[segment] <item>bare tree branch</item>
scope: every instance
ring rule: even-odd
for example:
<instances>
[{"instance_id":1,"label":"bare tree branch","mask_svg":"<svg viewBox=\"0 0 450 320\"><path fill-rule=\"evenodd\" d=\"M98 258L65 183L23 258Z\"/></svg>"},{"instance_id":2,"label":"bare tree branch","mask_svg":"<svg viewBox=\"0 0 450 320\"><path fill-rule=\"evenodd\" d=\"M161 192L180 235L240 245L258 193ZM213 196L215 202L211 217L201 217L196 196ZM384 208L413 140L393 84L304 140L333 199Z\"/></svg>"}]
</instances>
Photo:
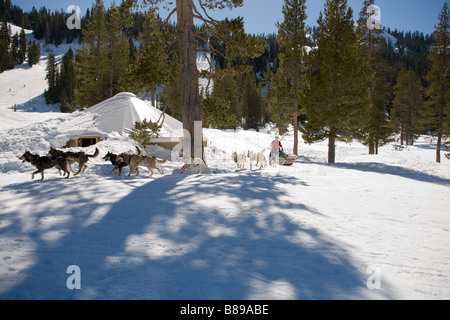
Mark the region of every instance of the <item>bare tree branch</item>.
<instances>
[{"instance_id":1,"label":"bare tree branch","mask_svg":"<svg viewBox=\"0 0 450 320\"><path fill-rule=\"evenodd\" d=\"M209 14L208 14L206 9L203 5L201 0L198 0L199 4L207 18L214 24L216 25L219 24L219 21L216 20L209 16Z\"/></svg>"},{"instance_id":2,"label":"bare tree branch","mask_svg":"<svg viewBox=\"0 0 450 320\"><path fill-rule=\"evenodd\" d=\"M172 11L166 19L164 20L162 25L165 26L166 26L172 15L176 12L177 12L177 9L176 8L173 10Z\"/></svg>"},{"instance_id":3,"label":"bare tree branch","mask_svg":"<svg viewBox=\"0 0 450 320\"><path fill-rule=\"evenodd\" d=\"M205 42L208 43L209 47L213 50L208 50L204 48L202 48L202 51L205 52L214 54L218 54L219 55L225 59L228 60L228 58L213 46L209 40L209 39L204 38L204 37L197 34L196 37Z\"/></svg>"}]
</instances>

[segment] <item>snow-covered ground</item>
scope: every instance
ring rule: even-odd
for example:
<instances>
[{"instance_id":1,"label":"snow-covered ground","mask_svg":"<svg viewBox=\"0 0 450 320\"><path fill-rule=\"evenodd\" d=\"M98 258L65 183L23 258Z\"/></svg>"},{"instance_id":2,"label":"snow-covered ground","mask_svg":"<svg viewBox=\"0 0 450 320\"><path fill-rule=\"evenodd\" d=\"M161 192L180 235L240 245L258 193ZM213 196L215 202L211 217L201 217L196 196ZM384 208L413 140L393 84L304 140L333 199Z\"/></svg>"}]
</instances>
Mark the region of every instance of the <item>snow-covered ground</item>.
<instances>
[{"instance_id":1,"label":"snow-covered ground","mask_svg":"<svg viewBox=\"0 0 450 320\"><path fill-rule=\"evenodd\" d=\"M45 60L32 68L23 67L0 74L0 269L0 299L450 299L450 217L449 213L450 161L444 158L442 165L434 162L434 143L426 137L402 151L394 150L392 145L381 147L379 155L368 155L366 148L359 143L338 144L336 165L327 164L327 142L310 145L300 142L300 155L292 167L269 167L238 170L231 156L232 152L265 151L266 156L273 136L270 132L203 130L209 142L206 152L209 168L205 174L180 174L181 162L172 161L170 152L154 146L146 152L167 159L162 175L155 173L152 178L143 166L140 175L129 177L127 167L121 177L111 174L112 166L101 158L108 152L134 152L134 142L117 135L84 150L91 155L98 146L101 155L89 161L88 168L83 174L65 179L55 170L47 170L45 181L31 180L32 166L17 159L27 150L45 156L51 146L61 148L72 130L92 129L93 115L84 113L62 114L44 104L42 94L45 87ZM67 279L79 274L81 289L68 289ZM287 152L291 152L292 136L285 136L282 142ZM80 274L66 271L73 265L79 266ZM21 105L16 113L11 107L16 103Z\"/></svg>"}]
</instances>

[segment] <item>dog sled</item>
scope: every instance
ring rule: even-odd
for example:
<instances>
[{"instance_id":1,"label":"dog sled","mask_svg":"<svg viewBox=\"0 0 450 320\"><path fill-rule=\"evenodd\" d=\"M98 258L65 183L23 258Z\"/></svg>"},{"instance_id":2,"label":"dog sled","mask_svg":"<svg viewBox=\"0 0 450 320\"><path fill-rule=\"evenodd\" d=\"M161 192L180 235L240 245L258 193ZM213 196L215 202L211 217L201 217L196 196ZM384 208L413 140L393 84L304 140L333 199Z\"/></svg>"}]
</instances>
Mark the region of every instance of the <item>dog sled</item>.
<instances>
[{"instance_id":1,"label":"dog sled","mask_svg":"<svg viewBox=\"0 0 450 320\"><path fill-rule=\"evenodd\" d=\"M295 162L296 158L296 157L285 155L287 156L280 156L279 159L279 164L282 165L286 166L290 166Z\"/></svg>"},{"instance_id":2,"label":"dog sled","mask_svg":"<svg viewBox=\"0 0 450 320\"><path fill-rule=\"evenodd\" d=\"M280 165L287 166L291 166L295 162L296 158L295 156L290 156L284 152L282 148L280 148L278 157L279 161L278 161ZM271 152L270 157L271 161L273 161L274 158Z\"/></svg>"}]
</instances>

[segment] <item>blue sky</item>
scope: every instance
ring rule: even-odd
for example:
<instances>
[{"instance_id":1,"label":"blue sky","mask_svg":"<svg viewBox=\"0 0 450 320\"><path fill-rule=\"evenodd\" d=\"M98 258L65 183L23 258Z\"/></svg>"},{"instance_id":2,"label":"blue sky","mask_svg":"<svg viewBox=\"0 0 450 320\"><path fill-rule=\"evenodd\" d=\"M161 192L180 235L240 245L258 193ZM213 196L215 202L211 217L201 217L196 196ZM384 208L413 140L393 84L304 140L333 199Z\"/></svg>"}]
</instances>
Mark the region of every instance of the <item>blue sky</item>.
<instances>
[{"instance_id":1,"label":"blue sky","mask_svg":"<svg viewBox=\"0 0 450 320\"><path fill-rule=\"evenodd\" d=\"M379 6L381 10L381 22L382 26L405 31L420 31L426 34L432 33L438 21L438 16L446 0L376 0L375 4ZM240 16L244 17L246 31L251 34L255 33L257 34L262 33L269 34L277 31L274 23L283 21L283 16L281 10L284 0L244 0L244 6L231 11L227 9L217 11L211 14L214 18L221 19L225 17L233 17ZM38 10L43 5L52 10L56 10L65 9L71 5L79 5L83 14L91 5L93 0L50 0L37 3L33 0L12 0L12 3L18 5L26 11L30 11L34 5ZM323 11L325 0L307 0L307 11L308 17L307 24L311 26L315 25L320 12ZM356 17L362 8L363 0L348 0L349 5L352 7ZM108 7L112 2L112 0L103 0ZM162 17L168 13L161 13ZM121 0L116 0L117 4Z\"/></svg>"}]
</instances>

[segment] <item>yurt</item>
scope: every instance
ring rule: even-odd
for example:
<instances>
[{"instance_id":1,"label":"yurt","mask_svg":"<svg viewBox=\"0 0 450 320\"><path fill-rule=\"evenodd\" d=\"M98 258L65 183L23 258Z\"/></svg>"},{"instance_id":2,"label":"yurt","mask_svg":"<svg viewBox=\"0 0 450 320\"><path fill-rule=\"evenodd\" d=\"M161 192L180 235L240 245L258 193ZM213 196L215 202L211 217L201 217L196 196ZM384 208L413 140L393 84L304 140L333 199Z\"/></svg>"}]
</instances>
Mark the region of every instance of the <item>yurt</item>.
<instances>
[{"instance_id":1,"label":"yurt","mask_svg":"<svg viewBox=\"0 0 450 320\"><path fill-rule=\"evenodd\" d=\"M87 112L98 115L95 121L94 126L99 130L106 133L111 133L116 132L122 135L128 135L134 127L136 122L141 122L144 120L150 120L156 123L161 117L162 111L151 105L151 103L142 100L132 93L122 92L85 110ZM180 142L182 135L182 123L174 118L166 114L164 117L164 122L160 132L160 137L151 140L152 143L160 145L166 148L171 149Z\"/></svg>"}]
</instances>

